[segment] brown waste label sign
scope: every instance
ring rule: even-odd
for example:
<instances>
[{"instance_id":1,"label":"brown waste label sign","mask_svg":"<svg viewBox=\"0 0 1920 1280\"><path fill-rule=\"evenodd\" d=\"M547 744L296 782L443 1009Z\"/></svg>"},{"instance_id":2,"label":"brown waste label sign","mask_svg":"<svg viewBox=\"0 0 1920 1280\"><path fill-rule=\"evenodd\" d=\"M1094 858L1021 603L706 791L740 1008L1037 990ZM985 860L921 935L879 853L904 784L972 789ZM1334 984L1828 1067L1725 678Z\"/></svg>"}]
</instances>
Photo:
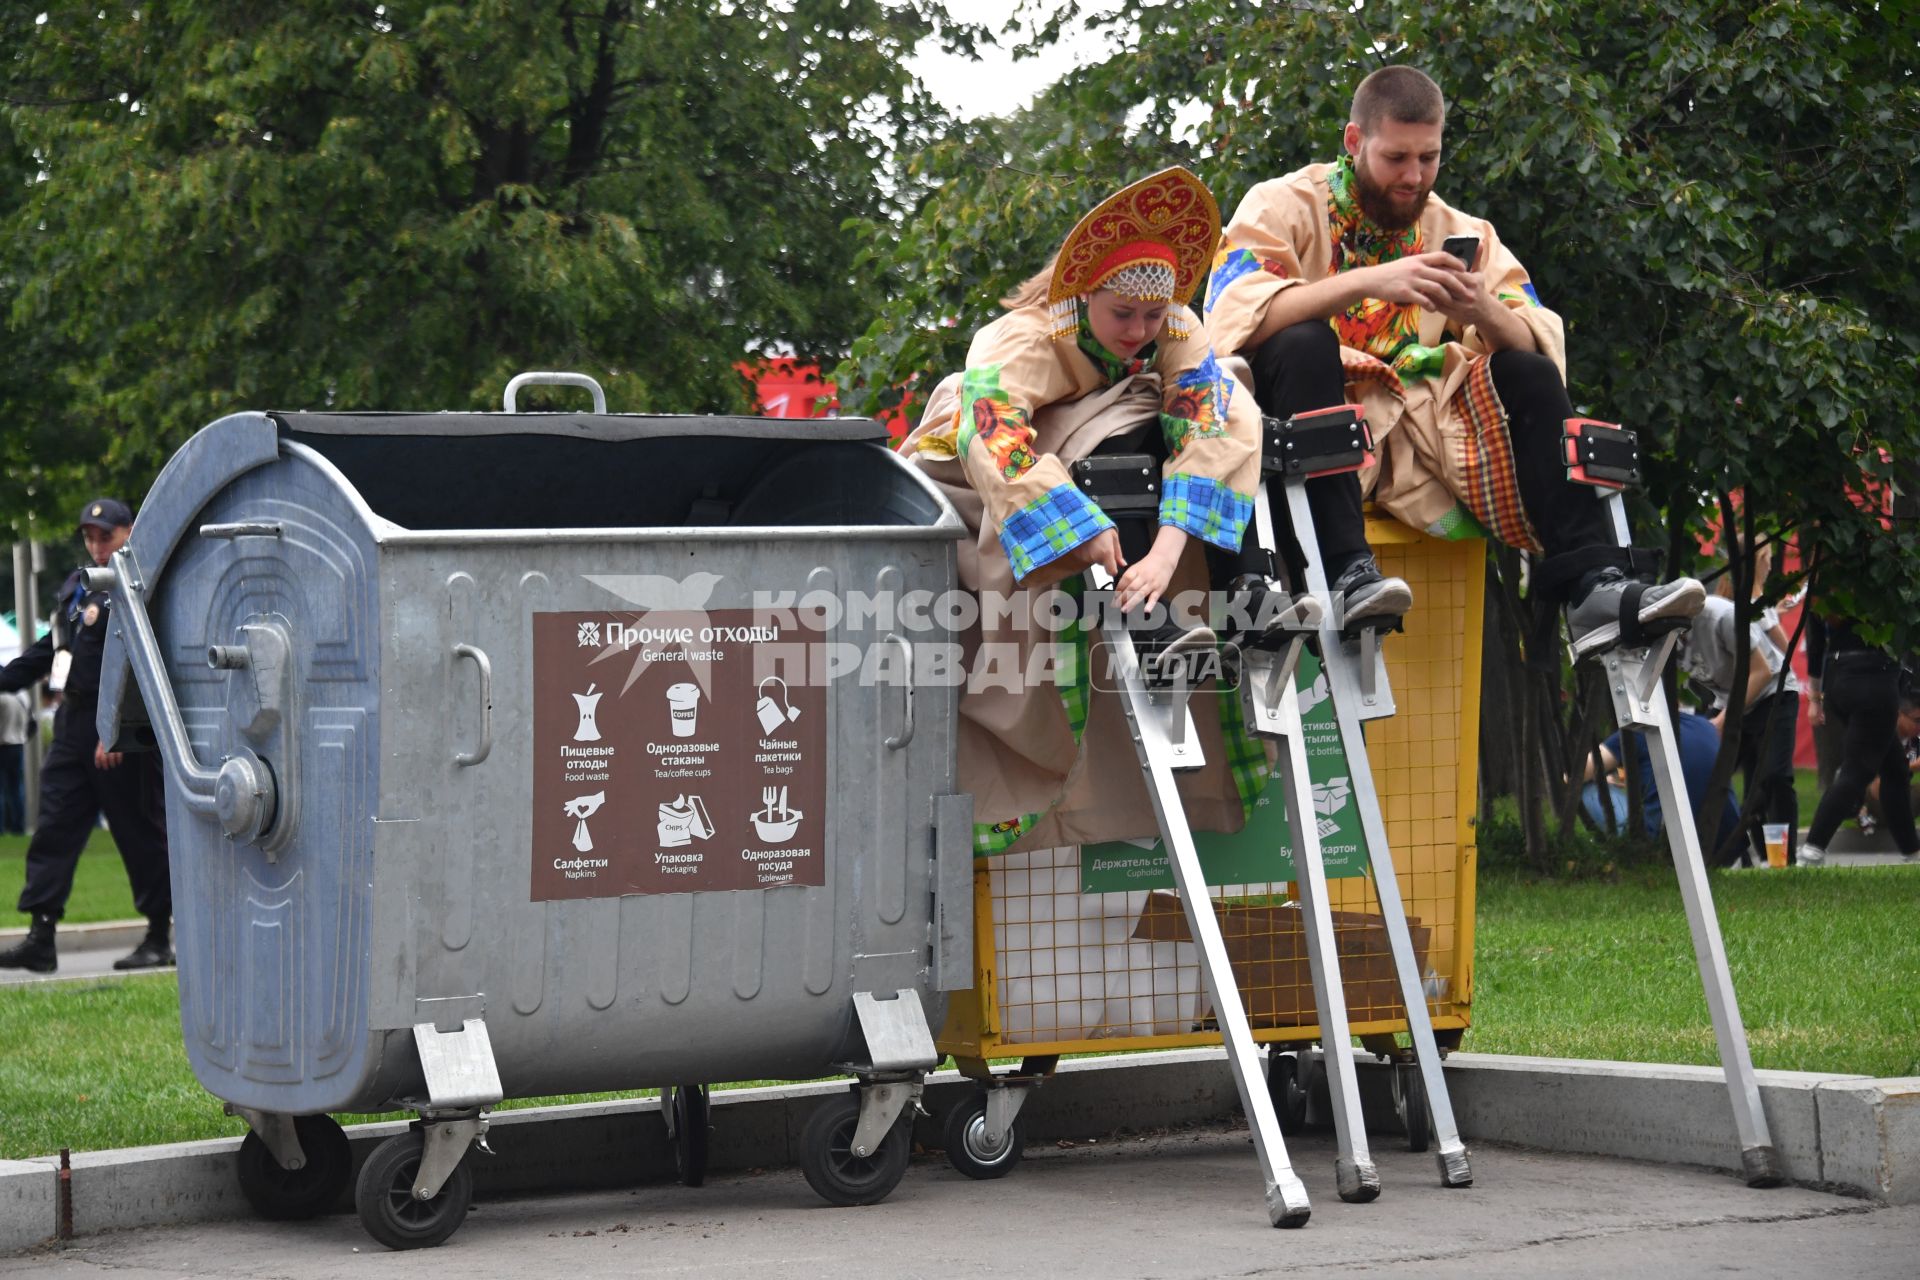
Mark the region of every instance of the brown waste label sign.
<instances>
[{"instance_id":1,"label":"brown waste label sign","mask_svg":"<svg viewBox=\"0 0 1920 1280\"><path fill-rule=\"evenodd\" d=\"M532 901L825 884L826 689L813 685L791 687L762 660L769 648L819 640L820 633L733 609L708 613L537 612L533 617L534 756Z\"/></svg>"}]
</instances>

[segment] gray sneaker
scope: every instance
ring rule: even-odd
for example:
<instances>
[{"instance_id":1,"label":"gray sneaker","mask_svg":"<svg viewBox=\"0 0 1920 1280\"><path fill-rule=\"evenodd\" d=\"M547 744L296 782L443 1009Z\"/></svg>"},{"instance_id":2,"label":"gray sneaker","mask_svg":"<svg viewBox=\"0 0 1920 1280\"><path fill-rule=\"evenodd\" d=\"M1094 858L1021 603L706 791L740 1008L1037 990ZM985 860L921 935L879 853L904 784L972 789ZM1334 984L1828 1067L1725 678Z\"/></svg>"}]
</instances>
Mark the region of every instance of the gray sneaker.
<instances>
[{"instance_id":1,"label":"gray sneaker","mask_svg":"<svg viewBox=\"0 0 1920 1280\"><path fill-rule=\"evenodd\" d=\"M1800 846L1798 852L1798 864L1804 866L1821 866L1826 864L1828 859L1827 852L1823 847L1803 842Z\"/></svg>"},{"instance_id":2,"label":"gray sneaker","mask_svg":"<svg viewBox=\"0 0 1920 1280\"><path fill-rule=\"evenodd\" d=\"M1330 586L1330 594L1344 606L1340 616L1343 629L1368 620L1398 619L1412 607L1413 599L1410 587L1403 578L1382 576L1373 556L1367 554L1349 565Z\"/></svg>"},{"instance_id":3,"label":"gray sneaker","mask_svg":"<svg viewBox=\"0 0 1920 1280\"><path fill-rule=\"evenodd\" d=\"M1624 594L1633 581L1618 569L1607 569L1582 600L1566 609L1567 621L1573 656L1578 660L1610 648L1618 644L1620 611ZM1647 587L1639 602L1637 617L1641 625L1664 621L1689 619L1701 613L1707 593L1698 579L1681 578L1670 582Z\"/></svg>"}]
</instances>

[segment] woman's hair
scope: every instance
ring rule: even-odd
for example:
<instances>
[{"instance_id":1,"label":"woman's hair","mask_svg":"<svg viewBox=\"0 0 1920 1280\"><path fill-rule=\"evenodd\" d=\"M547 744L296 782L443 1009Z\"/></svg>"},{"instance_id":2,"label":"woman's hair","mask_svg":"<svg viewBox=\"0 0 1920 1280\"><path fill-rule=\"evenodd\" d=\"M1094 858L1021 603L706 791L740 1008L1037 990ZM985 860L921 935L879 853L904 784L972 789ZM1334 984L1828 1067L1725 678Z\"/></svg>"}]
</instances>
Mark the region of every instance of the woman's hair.
<instances>
[{"instance_id":1,"label":"woman's hair","mask_svg":"<svg viewBox=\"0 0 1920 1280\"><path fill-rule=\"evenodd\" d=\"M1046 305L1048 299L1059 253L1057 249L1038 272L1001 299L1001 305L1009 310L1036 305Z\"/></svg>"}]
</instances>

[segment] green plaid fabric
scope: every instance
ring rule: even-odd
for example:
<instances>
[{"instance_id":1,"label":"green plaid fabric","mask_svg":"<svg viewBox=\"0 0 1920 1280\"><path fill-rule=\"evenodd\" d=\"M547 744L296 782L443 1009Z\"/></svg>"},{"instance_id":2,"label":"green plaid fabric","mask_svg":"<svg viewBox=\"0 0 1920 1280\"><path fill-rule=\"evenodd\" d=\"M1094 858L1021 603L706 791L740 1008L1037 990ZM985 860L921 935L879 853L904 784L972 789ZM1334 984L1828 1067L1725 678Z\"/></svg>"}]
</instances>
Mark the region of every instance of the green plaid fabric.
<instances>
[{"instance_id":1,"label":"green plaid fabric","mask_svg":"<svg viewBox=\"0 0 1920 1280\"><path fill-rule=\"evenodd\" d=\"M1239 697L1223 694L1218 699L1221 725L1229 766L1246 816L1250 816L1256 803L1270 781L1271 771L1263 742L1249 734L1245 723Z\"/></svg>"},{"instance_id":2,"label":"green plaid fabric","mask_svg":"<svg viewBox=\"0 0 1920 1280\"><path fill-rule=\"evenodd\" d=\"M1017 579L1023 579L1034 569L1049 563L1114 525L1095 503L1072 485L1057 485L1006 519L998 535Z\"/></svg>"},{"instance_id":3,"label":"green plaid fabric","mask_svg":"<svg viewBox=\"0 0 1920 1280\"><path fill-rule=\"evenodd\" d=\"M1159 523L1178 528L1217 547L1230 551L1239 551L1253 512L1253 500L1210 478L1186 473L1176 473L1166 480L1159 508Z\"/></svg>"}]
</instances>

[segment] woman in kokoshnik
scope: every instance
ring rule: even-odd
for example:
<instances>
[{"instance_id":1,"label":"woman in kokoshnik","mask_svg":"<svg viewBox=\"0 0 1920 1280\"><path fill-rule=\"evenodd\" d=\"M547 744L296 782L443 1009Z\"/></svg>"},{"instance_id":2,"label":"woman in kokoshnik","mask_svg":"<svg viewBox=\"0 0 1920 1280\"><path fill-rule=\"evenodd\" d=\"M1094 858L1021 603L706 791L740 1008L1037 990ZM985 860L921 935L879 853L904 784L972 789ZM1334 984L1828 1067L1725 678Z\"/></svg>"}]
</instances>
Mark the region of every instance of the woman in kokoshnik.
<instances>
[{"instance_id":1,"label":"woman in kokoshnik","mask_svg":"<svg viewBox=\"0 0 1920 1280\"><path fill-rule=\"evenodd\" d=\"M1156 829L1143 787L1114 788L1114 778L1138 778L1138 765L1114 699L1095 694L1084 627L1058 633L1047 624L1049 585L1076 595L1082 570L1099 563L1118 579L1113 597L1142 647L1186 655L1216 639L1190 605L1149 616L1148 611L1206 583L1208 564L1222 578L1247 533L1258 482L1260 414L1252 396L1215 359L1202 320L1184 304L1202 281L1218 235L1218 207L1195 175L1176 167L1131 184L1081 219L1047 267L1002 302L1009 310L974 335L964 372L942 381L902 451L945 491L978 536L962 546L959 577L968 590L1012 602L1011 609L982 608L982 622L963 637L969 679L961 705L961 785L976 797L976 852L1137 836ZM1156 454L1163 459L1158 520L1113 520L1073 484L1069 465L1094 453ZM1236 831L1267 762L1259 745L1242 741L1207 755L1224 766L1181 776L1190 819L1197 827ZM1273 632L1315 609L1262 578L1240 577L1227 584L1229 622ZM1203 741L1222 742L1219 717L1197 715ZM1228 639L1248 644L1258 639L1230 629Z\"/></svg>"}]
</instances>

